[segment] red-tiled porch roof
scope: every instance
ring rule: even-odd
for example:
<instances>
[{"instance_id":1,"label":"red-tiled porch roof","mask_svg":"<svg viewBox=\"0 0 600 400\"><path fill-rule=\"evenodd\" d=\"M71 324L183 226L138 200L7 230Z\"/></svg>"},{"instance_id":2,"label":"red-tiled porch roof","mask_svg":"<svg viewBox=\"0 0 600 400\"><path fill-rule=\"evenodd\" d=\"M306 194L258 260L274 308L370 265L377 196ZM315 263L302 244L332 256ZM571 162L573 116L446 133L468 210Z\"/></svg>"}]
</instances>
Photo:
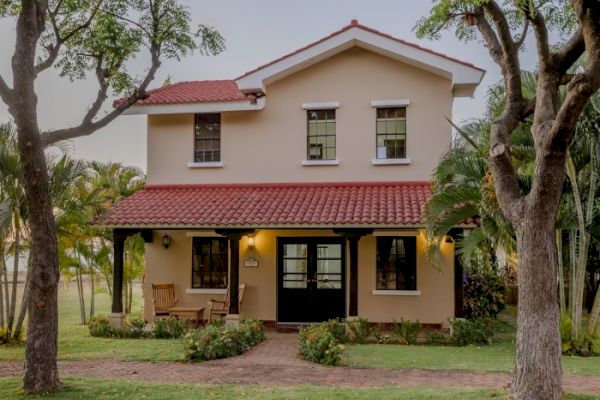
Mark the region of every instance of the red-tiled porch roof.
<instances>
[{"instance_id":1,"label":"red-tiled porch roof","mask_svg":"<svg viewBox=\"0 0 600 400\"><path fill-rule=\"evenodd\" d=\"M280 227L342 227L346 226L369 227L397 227L422 225L421 215L423 207L431 195L429 182L372 182L368 183L312 183L258 184L182 185L147 185L145 189L113 206L108 215L93 223L110 227L146 227L150 228L171 227L202 227L207 228L230 227L252 227L257 228Z\"/></svg>"}]
</instances>

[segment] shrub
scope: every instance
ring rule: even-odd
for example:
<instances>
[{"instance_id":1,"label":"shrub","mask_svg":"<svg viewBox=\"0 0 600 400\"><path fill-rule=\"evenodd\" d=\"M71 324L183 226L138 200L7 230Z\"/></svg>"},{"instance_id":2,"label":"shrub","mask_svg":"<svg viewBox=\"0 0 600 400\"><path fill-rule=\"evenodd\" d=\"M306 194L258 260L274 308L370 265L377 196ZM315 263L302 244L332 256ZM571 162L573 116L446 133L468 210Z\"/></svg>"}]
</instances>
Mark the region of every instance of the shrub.
<instances>
[{"instance_id":1,"label":"shrub","mask_svg":"<svg viewBox=\"0 0 600 400\"><path fill-rule=\"evenodd\" d=\"M188 360L208 360L228 357L241 354L246 351L251 347L261 342L265 339L262 323L256 320L242 320L238 328L227 327L223 324L210 324L202 328L188 331L184 338L185 358Z\"/></svg>"},{"instance_id":2,"label":"shrub","mask_svg":"<svg viewBox=\"0 0 600 400\"><path fill-rule=\"evenodd\" d=\"M325 365L338 365L341 361L341 354L345 348L343 344L339 343L326 324L319 324L301 328L299 332L299 354L305 359L309 361L319 363Z\"/></svg>"},{"instance_id":3,"label":"shrub","mask_svg":"<svg viewBox=\"0 0 600 400\"><path fill-rule=\"evenodd\" d=\"M347 322L348 327L351 333L350 341L354 343L362 344L366 343L368 338L371 334L371 329L367 319L361 317Z\"/></svg>"},{"instance_id":4,"label":"shrub","mask_svg":"<svg viewBox=\"0 0 600 400\"><path fill-rule=\"evenodd\" d=\"M392 330L394 334L407 344L415 344L419 333L421 329L421 325L418 320L414 322L407 320L401 319L401 322L399 324L395 323L392 326Z\"/></svg>"},{"instance_id":5,"label":"shrub","mask_svg":"<svg viewBox=\"0 0 600 400\"><path fill-rule=\"evenodd\" d=\"M437 332L431 331L427 331L426 334L426 342L428 345L437 346L442 344L446 341L445 336Z\"/></svg>"},{"instance_id":6,"label":"shrub","mask_svg":"<svg viewBox=\"0 0 600 400\"><path fill-rule=\"evenodd\" d=\"M346 323L342 322L338 319L331 319L323 323L336 340L340 343L346 343L348 340L347 327Z\"/></svg>"},{"instance_id":7,"label":"shrub","mask_svg":"<svg viewBox=\"0 0 600 400\"><path fill-rule=\"evenodd\" d=\"M189 321L184 319L168 318L154 320L153 333L156 338L163 339L176 339L181 337L185 334L187 330L189 325Z\"/></svg>"},{"instance_id":8,"label":"shrub","mask_svg":"<svg viewBox=\"0 0 600 400\"><path fill-rule=\"evenodd\" d=\"M464 285L464 308L466 319L491 318L496 318L499 313L505 308L505 301L506 287L504 279L500 274L488 268L485 268L471 271L468 276Z\"/></svg>"},{"instance_id":9,"label":"shrub","mask_svg":"<svg viewBox=\"0 0 600 400\"><path fill-rule=\"evenodd\" d=\"M89 321L88 327L91 336L100 337L120 337L119 330L110 325L110 320L108 316L104 315L94 315Z\"/></svg>"},{"instance_id":10,"label":"shrub","mask_svg":"<svg viewBox=\"0 0 600 400\"><path fill-rule=\"evenodd\" d=\"M129 316L125 319L122 329L120 331L120 336L128 338L140 338L149 336L149 332L145 330L146 323L144 319L139 317Z\"/></svg>"},{"instance_id":11,"label":"shrub","mask_svg":"<svg viewBox=\"0 0 600 400\"><path fill-rule=\"evenodd\" d=\"M452 343L458 346L475 345L486 345L491 344L493 335L492 322L490 319L478 318L480 319L468 320L456 319L452 321Z\"/></svg>"}]
</instances>

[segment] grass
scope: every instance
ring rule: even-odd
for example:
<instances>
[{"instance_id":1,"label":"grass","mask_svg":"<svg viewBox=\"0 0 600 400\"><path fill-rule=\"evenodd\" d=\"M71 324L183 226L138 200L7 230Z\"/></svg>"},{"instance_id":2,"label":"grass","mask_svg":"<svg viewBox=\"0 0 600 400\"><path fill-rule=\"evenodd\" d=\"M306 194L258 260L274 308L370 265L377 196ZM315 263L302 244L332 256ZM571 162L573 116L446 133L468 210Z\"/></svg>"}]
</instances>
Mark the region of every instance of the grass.
<instances>
[{"instance_id":1,"label":"grass","mask_svg":"<svg viewBox=\"0 0 600 400\"><path fill-rule=\"evenodd\" d=\"M23 399L59 399L63 400L82 399L100 399L104 400L119 399L147 399L164 400L176 398L180 400L205 399L218 400L222 399L273 400L285 399L294 400L320 399L343 400L365 400L369 399L388 400L410 400L414 399L429 400L467 400L508 399L508 392L496 390L476 390L427 387L405 388L390 387L372 388L341 388L310 386L280 387L259 386L211 385L165 384L120 380L103 380L67 377L63 379L64 388L57 392L39 396L25 396L19 388L20 380L13 378L0 378L0 398ZM565 398L572 400L592 400L593 396L571 395Z\"/></svg>"},{"instance_id":2,"label":"grass","mask_svg":"<svg viewBox=\"0 0 600 400\"><path fill-rule=\"evenodd\" d=\"M509 307L502 315L495 328L495 344L488 346L470 346L464 347L442 346L404 345L379 345L371 344L347 346L347 352L343 360L343 365L355 367L413 368L437 370L460 370L506 372L512 372L515 358L515 325L516 311L514 307ZM563 372L567 374L578 375L600 376L600 357L592 357L586 358L570 356L563 356Z\"/></svg>"},{"instance_id":3,"label":"grass","mask_svg":"<svg viewBox=\"0 0 600 400\"><path fill-rule=\"evenodd\" d=\"M138 361L184 361L182 340L156 339L115 339L91 337L87 326L80 325L79 302L76 287L74 283L68 287L61 285L59 292L59 323L58 356L59 360L89 360L104 359ZM0 349L0 360L20 360L24 358L24 346L7 346ZM96 295L96 314L110 314L111 299L106 290L100 290ZM142 314L143 300L140 287L136 287L132 309L133 313ZM86 286L86 306L89 312L89 288Z\"/></svg>"}]
</instances>

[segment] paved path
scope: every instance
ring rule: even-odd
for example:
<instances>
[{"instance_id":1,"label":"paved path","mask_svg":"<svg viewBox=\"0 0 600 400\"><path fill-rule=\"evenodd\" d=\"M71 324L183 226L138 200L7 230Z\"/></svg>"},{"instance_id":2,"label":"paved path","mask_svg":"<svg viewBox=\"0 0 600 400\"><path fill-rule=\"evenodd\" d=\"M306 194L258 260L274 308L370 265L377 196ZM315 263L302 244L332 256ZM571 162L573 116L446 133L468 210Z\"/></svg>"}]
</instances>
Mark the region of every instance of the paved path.
<instances>
[{"instance_id":1,"label":"paved path","mask_svg":"<svg viewBox=\"0 0 600 400\"><path fill-rule=\"evenodd\" d=\"M349 387L410 386L434 386L470 388L507 388L510 382L510 375L505 373L450 371L442 371L407 369L327 367L307 362L296 356L296 334L287 334L270 332L266 341L241 356L225 359L199 363L152 362L125 362L107 360L85 361L68 361L58 362L61 375L73 375L97 378L193 383L198 384L252 384L281 386L304 385L316 385ZM600 395L600 377L580 376L564 376L564 387L567 392ZM22 372L22 362L0 362L0 377L11 376L20 376Z\"/></svg>"}]
</instances>

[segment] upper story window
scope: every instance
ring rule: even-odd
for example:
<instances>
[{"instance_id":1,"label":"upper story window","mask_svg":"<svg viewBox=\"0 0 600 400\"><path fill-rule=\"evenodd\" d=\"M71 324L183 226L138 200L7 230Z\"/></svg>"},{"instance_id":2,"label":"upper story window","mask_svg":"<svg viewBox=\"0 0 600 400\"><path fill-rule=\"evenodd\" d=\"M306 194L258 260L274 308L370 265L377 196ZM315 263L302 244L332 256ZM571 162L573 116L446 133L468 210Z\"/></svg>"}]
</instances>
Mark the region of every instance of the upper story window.
<instances>
[{"instance_id":1,"label":"upper story window","mask_svg":"<svg viewBox=\"0 0 600 400\"><path fill-rule=\"evenodd\" d=\"M195 114L194 162L200 163L207 162L221 162L221 116L218 114Z\"/></svg>"},{"instance_id":2,"label":"upper story window","mask_svg":"<svg viewBox=\"0 0 600 400\"><path fill-rule=\"evenodd\" d=\"M376 122L377 159L401 159L406 158L406 107L400 108L378 108Z\"/></svg>"},{"instance_id":3,"label":"upper story window","mask_svg":"<svg viewBox=\"0 0 600 400\"><path fill-rule=\"evenodd\" d=\"M377 237L377 256L376 289L381 290L416 290L416 237Z\"/></svg>"},{"instance_id":4,"label":"upper story window","mask_svg":"<svg viewBox=\"0 0 600 400\"><path fill-rule=\"evenodd\" d=\"M228 243L226 238L212 238L194 237L192 244L192 288L227 288L228 276L228 254L227 245Z\"/></svg>"},{"instance_id":5,"label":"upper story window","mask_svg":"<svg viewBox=\"0 0 600 400\"><path fill-rule=\"evenodd\" d=\"M307 110L307 160L336 160L336 130L335 109L325 109L323 110Z\"/></svg>"}]
</instances>

